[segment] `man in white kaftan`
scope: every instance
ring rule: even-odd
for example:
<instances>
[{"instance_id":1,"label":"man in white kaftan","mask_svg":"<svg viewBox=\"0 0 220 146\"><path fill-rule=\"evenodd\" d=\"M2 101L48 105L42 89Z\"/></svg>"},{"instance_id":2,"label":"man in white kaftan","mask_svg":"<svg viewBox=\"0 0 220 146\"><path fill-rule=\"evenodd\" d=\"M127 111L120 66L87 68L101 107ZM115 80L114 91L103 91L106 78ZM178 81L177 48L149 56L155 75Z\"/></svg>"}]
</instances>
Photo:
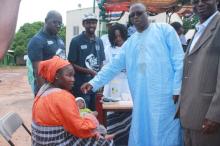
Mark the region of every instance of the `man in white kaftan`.
<instances>
[{"instance_id":1,"label":"man in white kaftan","mask_svg":"<svg viewBox=\"0 0 220 146\"><path fill-rule=\"evenodd\" d=\"M173 95L176 98L180 91L184 53L177 35L174 29L170 25L166 24L148 23L147 13L145 13L146 9L143 4L138 3L131 6L130 11L130 16L137 30L125 43L122 47L121 51L112 61L112 63L105 65L99 73L90 81L82 86L81 89L85 92L91 89L96 90L98 89L108 82L123 69L126 69L128 78L129 87L131 92L133 103L132 124L129 137L129 146L182 146L181 129L179 120L174 120L174 116L176 109L173 99Z\"/></svg>"}]
</instances>

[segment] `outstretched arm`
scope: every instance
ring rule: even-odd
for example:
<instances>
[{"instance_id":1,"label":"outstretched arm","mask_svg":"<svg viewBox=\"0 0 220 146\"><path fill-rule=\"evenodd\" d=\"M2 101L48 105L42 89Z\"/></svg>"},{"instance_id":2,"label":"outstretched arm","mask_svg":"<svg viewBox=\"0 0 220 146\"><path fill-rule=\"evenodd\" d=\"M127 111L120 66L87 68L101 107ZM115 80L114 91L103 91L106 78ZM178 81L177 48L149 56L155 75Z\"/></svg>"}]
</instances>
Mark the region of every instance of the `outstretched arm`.
<instances>
[{"instance_id":1,"label":"outstretched arm","mask_svg":"<svg viewBox=\"0 0 220 146\"><path fill-rule=\"evenodd\" d=\"M101 87L107 83L114 78L114 76L118 74L121 70L125 69L126 64L125 57L125 51L127 47L127 45L125 44L122 49L120 53L121 54L116 55L113 59L111 63L105 65L101 70L92 80L87 83L83 84L81 87L82 92L85 93L92 89L94 91L98 90Z\"/></svg>"},{"instance_id":2,"label":"outstretched arm","mask_svg":"<svg viewBox=\"0 0 220 146\"><path fill-rule=\"evenodd\" d=\"M15 31L17 20L20 3L21 0L0 0L0 61L4 56L4 55L8 49L10 45L11 41L13 38Z\"/></svg>"}]
</instances>

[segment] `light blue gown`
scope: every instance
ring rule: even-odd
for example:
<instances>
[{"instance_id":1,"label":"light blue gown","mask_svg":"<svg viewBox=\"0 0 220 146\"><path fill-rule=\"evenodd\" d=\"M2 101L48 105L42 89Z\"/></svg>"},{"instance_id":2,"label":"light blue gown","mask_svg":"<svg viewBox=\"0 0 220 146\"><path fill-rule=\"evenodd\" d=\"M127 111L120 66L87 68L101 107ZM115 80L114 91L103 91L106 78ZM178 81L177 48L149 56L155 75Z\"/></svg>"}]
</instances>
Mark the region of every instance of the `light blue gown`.
<instances>
[{"instance_id":1,"label":"light blue gown","mask_svg":"<svg viewBox=\"0 0 220 146\"><path fill-rule=\"evenodd\" d=\"M172 98L173 95L178 95L180 91L182 74L183 61L184 53L179 39L173 28L167 24L157 23L152 23L146 30L141 33L136 32L126 41L122 48L120 53L113 59L112 63L105 65L95 78L89 82L93 87L94 91L101 87L109 81L123 69L127 69L128 81L133 101L132 126L131 126L129 138L129 146L182 146L181 129L179 120L174 120L174 116L176 108Z\"/></svg>"}]
</instances>

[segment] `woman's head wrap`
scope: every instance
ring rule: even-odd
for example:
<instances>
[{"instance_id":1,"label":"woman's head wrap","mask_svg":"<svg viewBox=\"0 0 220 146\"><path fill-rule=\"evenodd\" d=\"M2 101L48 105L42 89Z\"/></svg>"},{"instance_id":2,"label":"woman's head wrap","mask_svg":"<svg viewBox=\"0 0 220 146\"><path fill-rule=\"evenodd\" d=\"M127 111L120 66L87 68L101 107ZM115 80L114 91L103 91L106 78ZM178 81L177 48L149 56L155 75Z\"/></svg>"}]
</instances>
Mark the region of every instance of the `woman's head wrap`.
<instances>
[{"instance_id":1,"label":"woman's head wrap","mask_svg":"<svg viewBox=\"0 0 220 146\"><path fill-rule=\"evenodd\" d=\"M51 83L54 81L56 73L58 70L70 64L68 61L61 58L57 56L52 57L54 58L48 60L42 61L39 63L38 72L38 74L46 80Z\"/></svg>"}]
</instances>

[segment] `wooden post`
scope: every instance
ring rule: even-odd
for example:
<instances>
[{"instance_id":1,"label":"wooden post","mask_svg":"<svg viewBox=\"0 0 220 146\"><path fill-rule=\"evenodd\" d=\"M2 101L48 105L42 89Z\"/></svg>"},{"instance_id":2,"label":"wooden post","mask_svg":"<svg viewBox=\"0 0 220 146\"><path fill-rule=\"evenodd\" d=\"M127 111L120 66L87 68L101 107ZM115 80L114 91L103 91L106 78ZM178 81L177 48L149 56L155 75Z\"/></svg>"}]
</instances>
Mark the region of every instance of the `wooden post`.
<instances>
[{"instance_id":1,"label":"wooden post","mask_svg":"<svg viewBox=\"0 0 220 146\"><path fill-rule=\"evenodd\" d=\"M105 115L104 114L102 105L102 101L101 101L103 96L102 93L96 93L96 110L98 113L98 114L97 118L101 125L102 124L103 126L104 122L104 119Z\"/></svg>"}]
</instances>

